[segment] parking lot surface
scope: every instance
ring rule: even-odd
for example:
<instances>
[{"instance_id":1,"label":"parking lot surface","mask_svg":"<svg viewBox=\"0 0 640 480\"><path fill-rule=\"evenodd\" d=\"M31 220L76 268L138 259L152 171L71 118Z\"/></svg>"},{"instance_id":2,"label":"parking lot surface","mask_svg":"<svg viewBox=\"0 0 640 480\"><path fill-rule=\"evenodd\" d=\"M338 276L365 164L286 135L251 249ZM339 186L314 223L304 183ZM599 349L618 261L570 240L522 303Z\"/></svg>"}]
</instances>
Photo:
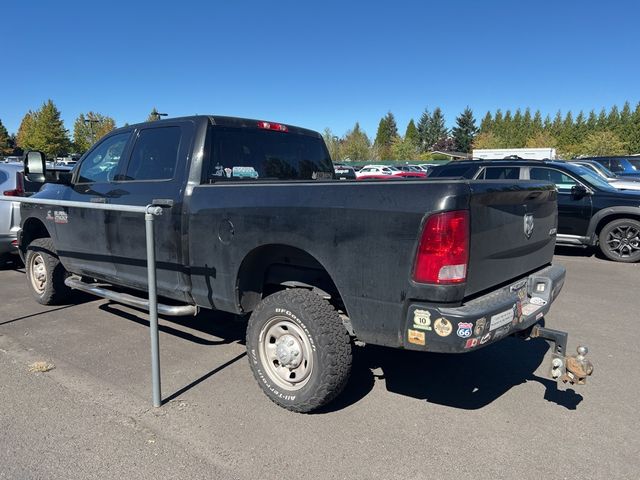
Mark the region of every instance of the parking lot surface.
<instances>
[{"instance_id":1,"label":"parking lot surface","mask_svg":"<svg viewBox=\"0 0 640 480\"><path fill-rule=\"evenodd\" d=\"M262 394L246 363L243 324L230 315L205 312L194 318L161 319L160 340L164 407L151 408L149 333L146 313L80 294L73 306L43 307L30 298L21 269L0 272L0 478L262 478L402 478L637 479L640 459L639 402L640 385L638 325L640 265L618 264L587 255L580 251L562 250L554 259L569 270L565 287L546 319L547 326L568 331L571 352L580 343L588 344L595 372L585 387L559 388L547 378L548 346L545 341L510 338L480 350L458 356L416 353L368 346L356 348L353 376L345 393L326 409L311 415L294 414L275 406ZM29 373L28 366L38 360L56 365L47 373Z\"/></svg>"}]
</instances>

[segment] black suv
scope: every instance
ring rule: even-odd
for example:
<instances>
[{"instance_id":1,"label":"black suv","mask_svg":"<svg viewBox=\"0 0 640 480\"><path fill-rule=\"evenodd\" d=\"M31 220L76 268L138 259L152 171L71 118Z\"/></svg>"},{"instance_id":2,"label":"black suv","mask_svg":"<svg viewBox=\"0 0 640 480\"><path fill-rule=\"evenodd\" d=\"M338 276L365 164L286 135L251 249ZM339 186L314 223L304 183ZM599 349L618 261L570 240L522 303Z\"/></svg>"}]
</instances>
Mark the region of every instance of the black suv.
<instances>
[{"instance_id":1,"label":"black suv","mask_svg":"<svg viewBox=\"0 0 640 480\"><path fill-rule=\"evenodd\" d=\"M604 255L614 261L630 263L640 261L640 193L617 190L599 176L586 168L560 161L512 160L456 161L434 169L428 178L459 177L474 179L504 179L517 180L522 179L545 180L555 183L558 191L558 227L556 241L558 245L583 246L598 246Z\"/></svg>"}]
</instances>

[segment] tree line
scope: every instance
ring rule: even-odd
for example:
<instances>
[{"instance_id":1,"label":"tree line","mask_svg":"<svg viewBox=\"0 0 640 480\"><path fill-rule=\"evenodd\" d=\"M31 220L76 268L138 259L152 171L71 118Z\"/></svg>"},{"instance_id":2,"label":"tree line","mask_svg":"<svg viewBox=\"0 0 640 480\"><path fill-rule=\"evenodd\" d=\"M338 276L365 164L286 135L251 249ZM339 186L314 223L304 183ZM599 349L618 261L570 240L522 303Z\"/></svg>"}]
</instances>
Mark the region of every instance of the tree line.
<instances>
[{"instance_id":1,"label":"tree line","mask_svg":"<svg viewBox=\"0 0 640 480\"><path fill-rule=\"evenodd\" d=\"M455 127L448 129L441 109L437 107L431 112L425 109L416 125L413 119L408 122L404 135L400 135L394 115L390 112L380 119L375 139L371 141L358 123L342 137L338 138L327 128L323 134L333 159L338 161L391 160L425 160L448 158L436 153L441 151L471 153L473 148L481 149L539 147L556 148L560 157L619 155L640 153L640 101L633 110L627 101L621 110L615 105L608 109L603 108L598 114L593 110L586 114L581 110L575 117L570 110L564 116L559 110L553 118L547 114L544 118L539 110L532 114L530 107L524 110L487 112L477 129L473 111L468 107L455 119Z\"/></svg>"},{"instance_id":2,"label":"tree line","mask_svg":"<svg viewBox=\"0 0 640 480\"><path fill-rule=\"evenodd\" d=\"M633 110L629 102L625 102L621 110L615 105L598 113L593 110L586 114L581 110L575 117L570 110L564 116L559 110L552 119L550 115L543 116L538 109L532 115L530 107L524 110L487 112L477 128L472 110L468 107L456 117L454 128L447 128L444 114L439 107L422 111L417 123L411 118L401 136L394 114L390 111L380 119L375 137L372 141L357 123L340 138L328 128L324 130L323 137L334 161L401 160L415 161L448 158L436 153L441 151L470 153L473 148L492 148L555 147L561 157L571 158L583 155L615 155L640 153L640 101ZM0 155L19 154L23 151L33 149L43 151L49 158L68 153L84 153L93 143L116 127L114 118L92 111L82 113L74 120L72 136L64 126L60 112L51 99L37 110L26 113L16 134L10 136L0 118ZM147 121L159 120L162 115L154 107L147 117Z\"/></svg>"},{"instance_id":3,"label":"tree line","mask_svg":"<svg viewBox=\"0 0 640 480\"><path fill-rule=\"evenodd\" d=\"M0 155L16 155L28 150L38 150L43 152L49 159L71 153L83 154L99 139L116 128L116 123L112 117L91 111L79 115L74 121L73 134L70 135L61 118L61 113L52 100L48 100L36 111L29 110L23 118L16 134L9 135L0 118ZM147 121L160 120L160 115L155 107L147 117Z\"/></svg>"}]
</instances>

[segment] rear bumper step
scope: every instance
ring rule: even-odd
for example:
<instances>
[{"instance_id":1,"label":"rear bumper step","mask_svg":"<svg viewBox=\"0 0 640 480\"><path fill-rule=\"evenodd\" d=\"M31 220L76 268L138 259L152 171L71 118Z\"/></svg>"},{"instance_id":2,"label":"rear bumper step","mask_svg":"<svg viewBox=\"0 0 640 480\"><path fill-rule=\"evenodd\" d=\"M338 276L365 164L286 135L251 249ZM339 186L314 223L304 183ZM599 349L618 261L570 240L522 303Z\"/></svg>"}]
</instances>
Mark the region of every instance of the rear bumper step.
<instances>
[{"instance_id":1,"label":"rear bumper step","mask_svg":"<svg viewBox=\"0 0 640 480\"><path fill-rule=\"evenodd\" d=\"M69 277L64 281L68 287L86 292L90 294L143 310L149 311L149 300L129 294L113 291L106 287L93 284L86 283L75 277ZM167 305L159 303L157 306L159 314L167 316L195 316L198 312L198 307L194 305Z\"/></svg>"}]
</instances>

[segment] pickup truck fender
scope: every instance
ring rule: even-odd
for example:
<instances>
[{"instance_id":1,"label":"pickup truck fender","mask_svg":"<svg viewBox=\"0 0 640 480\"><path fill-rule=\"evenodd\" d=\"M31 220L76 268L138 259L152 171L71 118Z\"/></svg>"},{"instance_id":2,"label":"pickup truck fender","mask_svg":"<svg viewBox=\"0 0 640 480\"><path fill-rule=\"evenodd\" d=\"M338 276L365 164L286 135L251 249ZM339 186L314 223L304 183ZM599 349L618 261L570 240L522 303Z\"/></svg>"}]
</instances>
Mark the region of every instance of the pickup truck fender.
<instances>
[{"instance_id":1,"label":"pickup truck fender","mask_svg":"<svg viewBox=\"0 0 640 480\"><path fill-rule=\"evenodd\" d=\"M590 245L596 245L598 238L598 233L606 223L617 218L629 218L640 219L640 207L620 206L606 207L594 214L590 221L586 235L589 240Z\"/></svg>"}]
</instances>

